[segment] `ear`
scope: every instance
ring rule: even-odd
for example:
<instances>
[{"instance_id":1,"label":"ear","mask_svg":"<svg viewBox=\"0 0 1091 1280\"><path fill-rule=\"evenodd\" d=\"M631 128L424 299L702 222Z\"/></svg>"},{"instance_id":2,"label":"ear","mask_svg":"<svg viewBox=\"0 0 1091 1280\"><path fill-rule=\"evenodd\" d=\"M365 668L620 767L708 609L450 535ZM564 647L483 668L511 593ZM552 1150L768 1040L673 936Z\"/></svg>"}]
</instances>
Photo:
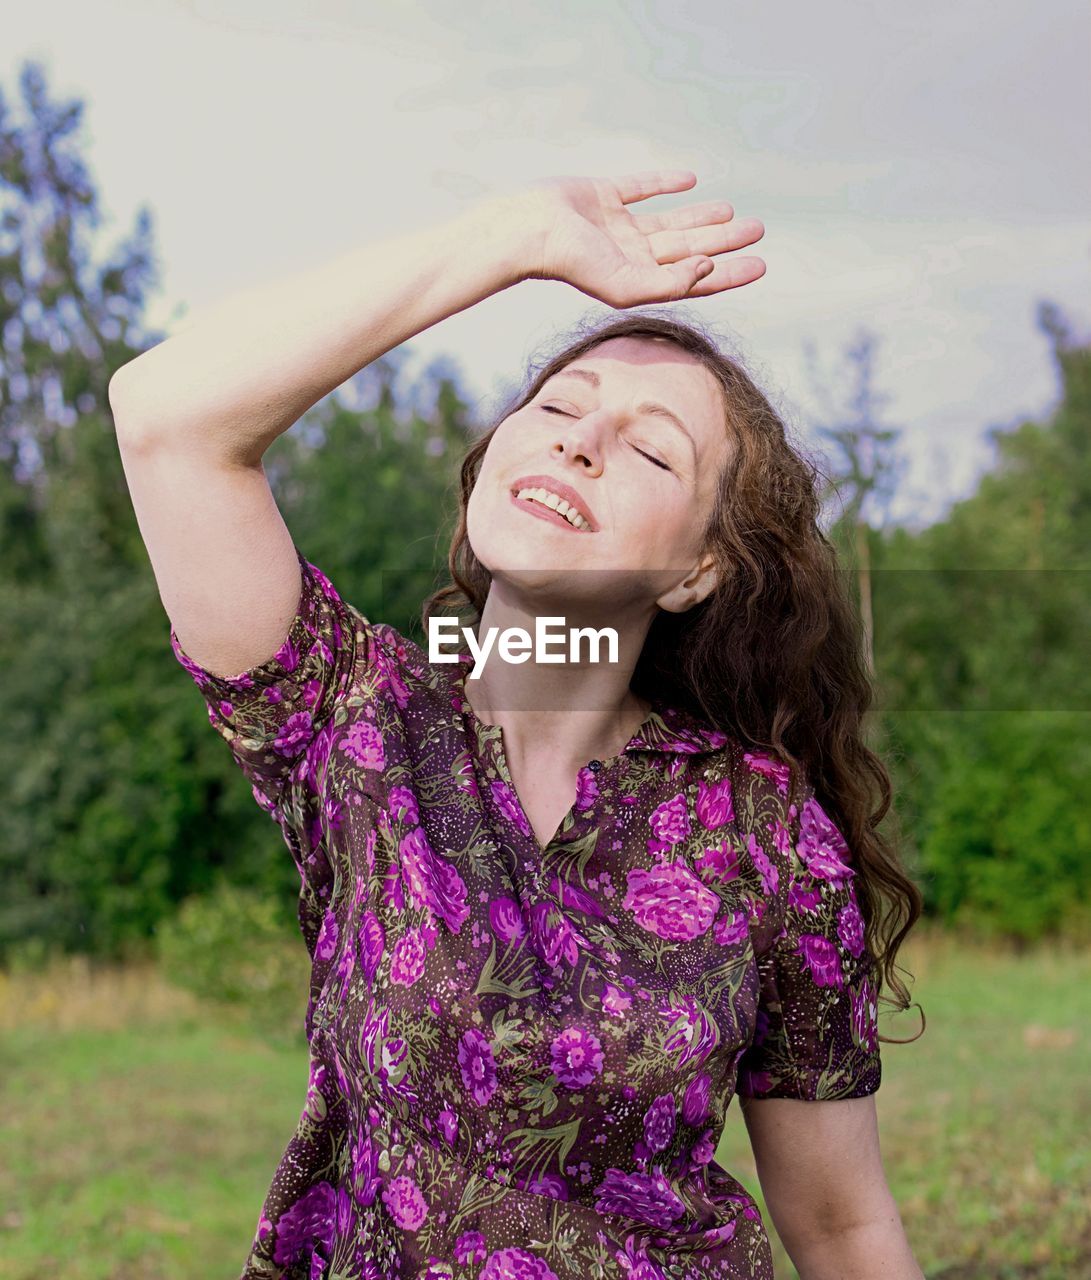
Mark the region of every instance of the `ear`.
<instances>
[{"instance_id":1,"label":"ear","mask_svg":"<svg viewBox=\"0 0 1091 1280\"><path fill-rule=\"evenodd\" d=\"M720 574L713 557L707 556L681 582L657 599L656 604L665 611L683 613L702 601L716 589L720 580Z\"/></svg>"}]
</instances>

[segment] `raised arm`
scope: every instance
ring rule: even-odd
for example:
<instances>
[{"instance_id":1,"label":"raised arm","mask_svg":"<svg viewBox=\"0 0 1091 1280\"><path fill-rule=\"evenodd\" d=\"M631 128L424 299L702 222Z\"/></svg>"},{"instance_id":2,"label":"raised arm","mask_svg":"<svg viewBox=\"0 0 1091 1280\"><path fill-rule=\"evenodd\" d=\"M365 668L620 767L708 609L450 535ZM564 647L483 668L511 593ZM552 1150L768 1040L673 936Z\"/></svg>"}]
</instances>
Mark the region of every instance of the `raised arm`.
<instances>
[{"instance_id":1,"label":"raised arm","mask_svg":"<svg viewBox=\"0 0 1091 1280\"><path fill-rule=\"evenodd\" d=\"M479 201L455 219L353 250L321 266L228 299L118 370L110 383L110 399L130 493L166 611L186 653L217 675L234 675L266 659L280 646L298 603L302 580L292 541L261 468L264 453L307 409L379 356L433 325L524 278L556 278L616 307L707 294L755 279L765 270L760 258L713 262L712 256L757 240L764 230L756 220L734 224L731 206L717 201L645 216L631 215L626 206L656 194L687 189L697 180L688 170L605 179L552 178Z\"/></svg>"},{"instance_id":2,"label":"raised arm","mask_svg":"<svg viewBox=\"0 0 1091 1280\"><path fill-rule=\"evenodd\" d=\"M294 544L272 494L261 462L266 449L316 402L383 353L431 325L514 282L519 277L519 242L501 233L498 202L425 230L375 242L315 269L231 298L120 369L110 383L110 397L121 456L133 505L165 610L186 654L218 676L236 675L270 658L283 643L300 598L301 580Z\"/></svg>"},{"instance_id":3,"label":"raised arm","mask_svg":"<svg viewBox=\"0 0 1091 1280\"><path fill-rule=\"evenodd\" d=\"M315 268L228 298L117 371L110 384L110 396L119 435L146 445L153 442L235 465L257 466L271 443L323 397L380 356L429 327L517 281L527 259L513 233L519 226L500 199L476 204L460 216L418 231L371 242Z\"/></svg>"}]
</instances>

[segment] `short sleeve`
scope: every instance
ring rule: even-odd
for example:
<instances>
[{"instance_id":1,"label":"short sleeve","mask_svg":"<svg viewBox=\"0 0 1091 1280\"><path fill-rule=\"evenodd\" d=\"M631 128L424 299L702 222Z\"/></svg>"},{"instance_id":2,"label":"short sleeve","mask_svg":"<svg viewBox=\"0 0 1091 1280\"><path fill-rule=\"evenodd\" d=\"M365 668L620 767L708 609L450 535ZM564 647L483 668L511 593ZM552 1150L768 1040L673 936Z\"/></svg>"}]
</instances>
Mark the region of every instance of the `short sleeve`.
<instances>
[{"instance_id":1,"label":"short sleeve","mask_svg":"<svg viewBox=\"0 0 1091 1280\"><path fill-rule=\"evenodd\" d=\"M881 1075L877 1020L878 972L875 958L864 942L865 927L854 886L856 875L849 847L807 784L803 784L802 801L765 824L772 846L785 856L774 859L780 869L789 871L785 893L776 895L784 904L783 926L767 951L757 959L760 987L754 1038L738 1064L736 1092L742 1098L791 1098L810 1101L864 1096L878 1091Z\"/></svg>"},{"instance_id":2,"label":"short sleeve","mask_svg":"<svg viewBox=\"0 0 1091 1280\"><path fill-rule=\"evenodd\" d=\"M313 742L332 719L339 697L347 690L360 646L367 644L367 620L347 606L328 578L295 548L302 575L298 605L282 645L270 659L236 676L222 677L209 672L184 653L172 625L169 638L174 655L196 683L207 704L209 722L226 741L235 760L250 783L257 804L279 822L281 796L293 770Z\"/></svg>"}]
</instances>

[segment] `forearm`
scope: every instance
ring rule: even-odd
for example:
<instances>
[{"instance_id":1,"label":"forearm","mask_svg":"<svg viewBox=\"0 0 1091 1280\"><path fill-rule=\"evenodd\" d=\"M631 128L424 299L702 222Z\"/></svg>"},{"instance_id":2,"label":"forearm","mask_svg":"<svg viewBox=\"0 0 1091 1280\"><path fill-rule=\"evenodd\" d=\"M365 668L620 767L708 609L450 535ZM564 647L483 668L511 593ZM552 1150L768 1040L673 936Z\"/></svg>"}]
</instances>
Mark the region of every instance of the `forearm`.
<instances>
[{"instance_id":1,"label":"forearm","mask_svg":"<svg viewBox=\"0 0 1091 1280\"><path fill-rule=\"evenodd\" d=\"M479 201L456 219L371 243L315 268L232 297L118 370L109 392L117 429L142 440L169 441L172 447L196 448L237 461L257 463L271 443L323 397L381 355L442 320L520 280L524 247L512 240L517 219L495 215L505 198Z\"/></svg>"},{"instance_id":2,"label":"forearm","mask_svg":"<svg viewBox=\"0 0 1091 1280\"><path fill-rule=\"evenodd\" d=\"M841 1232L812 1237L802 1242L783 1241L801 1280L924 1280L923 1273L914 1258L902 1225L895 1210L894 1219L861 1225Z\"/></svg>"}]
</instances>

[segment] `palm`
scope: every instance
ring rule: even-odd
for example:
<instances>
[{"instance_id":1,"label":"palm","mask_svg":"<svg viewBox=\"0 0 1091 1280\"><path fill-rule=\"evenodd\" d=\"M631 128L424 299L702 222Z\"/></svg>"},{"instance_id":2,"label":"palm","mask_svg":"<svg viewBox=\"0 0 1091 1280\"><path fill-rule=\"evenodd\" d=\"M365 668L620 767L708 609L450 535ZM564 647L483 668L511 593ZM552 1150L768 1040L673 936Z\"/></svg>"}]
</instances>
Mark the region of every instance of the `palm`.
<instances>
[{"instance_id":1,"label":"palm","mask_svg":"<svg viewBox=\"0 0 1091 1280\"><path fill-rule=\"evenodd\" d=\"M539 261L531 276L564 280L602 302L620 308L689 297L706 296L751 282L764 274L765 263L757 257L730 258L716 257L759 240L765 229L757 218L736 222L732 206L724 201L706 202L659 213L632 214L627 206L650 196L692 188L697 178L688 171L658 171L625 176L614 180L572 177L545 179L533 185L534 200L543 217ZM712 273L698 279L698 266L711 260Z\"/></svg>"}]
</instances>

